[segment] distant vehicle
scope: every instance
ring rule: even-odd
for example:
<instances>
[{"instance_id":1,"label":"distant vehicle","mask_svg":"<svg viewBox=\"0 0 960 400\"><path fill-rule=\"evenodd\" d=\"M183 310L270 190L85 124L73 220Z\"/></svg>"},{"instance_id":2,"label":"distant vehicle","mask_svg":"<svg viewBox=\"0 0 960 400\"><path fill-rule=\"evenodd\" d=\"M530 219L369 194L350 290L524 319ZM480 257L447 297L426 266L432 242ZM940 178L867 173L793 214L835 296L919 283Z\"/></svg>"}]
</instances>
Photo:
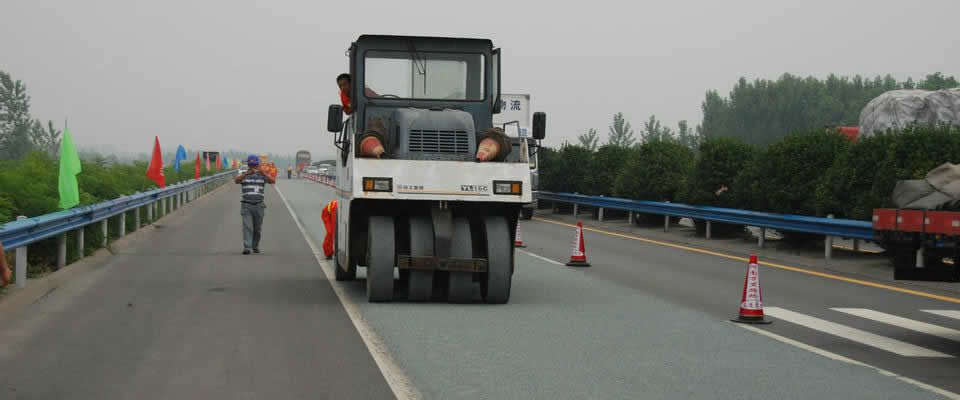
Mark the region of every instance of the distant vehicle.
<instances>
[{"instance_id":1,"label":"distant vehicle","mask_svg":"<svg viewBox=\"0 0 960 400\"><path fill-rule=\"evenodd\" d=\"M493 114L493 122L494 126L503 128L505 133L512 138L513 150L510 155L511 161L518 161L524 147L529 154L530 176L532 202L523 205L521 212L522 218L528 220L532 218L538 201L539 181L538 160L536 142L530 134L531 130L530 94L501 94L500 114ZM527 141L526 146L522 146L522 141Z\"/></svg>"},{"instance_id":2,"label":"distant vehicle","mask_svg":"<svg viewBox=\"0 0 960 400\"><path fill-rule=\"evenodd\" d=\"M296 161L296 171L299 175L306 167L310 165L311 161L311 153L306 150L301 150L296 153L295 163Z\"/></svg>"}]
</instances>

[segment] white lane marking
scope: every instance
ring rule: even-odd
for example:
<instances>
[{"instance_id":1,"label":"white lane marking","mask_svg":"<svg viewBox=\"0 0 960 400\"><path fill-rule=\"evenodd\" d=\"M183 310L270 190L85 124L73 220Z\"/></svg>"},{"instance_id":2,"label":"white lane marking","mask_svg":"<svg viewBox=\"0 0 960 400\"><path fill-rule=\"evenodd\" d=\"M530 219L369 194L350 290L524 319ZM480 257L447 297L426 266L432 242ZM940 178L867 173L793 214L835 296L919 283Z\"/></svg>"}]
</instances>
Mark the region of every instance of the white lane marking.
<instances>
[{"instance_id":1,"label":"white lane marking","mask_svg":"<svg viewBox=\"0 0 960 400\"><path fill-rule=\"evenodd\" d=\"M843 325L824 320L778 307L766 307L765 313L776 318L823 332L903 356L912 357L923 357L954 358L951 355L931 350L915 345Z\"/></svg>"},{"instance_id":2,"label":"white lane marking","mask_svg":"<svg viewBox=\"0 0 960 400\"><path fill-rule=\"evenodd\" d=\"M522 250L518 250L519 253L522 253L527 255L555 265L565 266L565 264L536 254L528 251Z\"/></svg>"},{"instance_id":3,"label":"white lane marking","mask_svg":"<svg viewBox=\"0 0 960 400\"><path fill-rule=\"evenodd\" d=\"M868 309L852 308L832 308L832 310L891 325L906 329L931 335L954 341L960 341L960 331L940 326L885 313Z\"/></svg>"},{"instance_id":4,"label":"white lane marking","mask_svg":"<svg viewBox=\"0 0 960 400\"><path fill-rule=\"evenodd\" d=\"M872 369L885 376L889 376L922 389L945 397L951 399L960 400L960 395L895 373L875 366L860 362L826 350L805 344L794 340L750 325L736 324L736 325L748 330L796 347L834 360L843 362Z\"/></svg>"},{"instance_id":5,"label":"white lane marking","mask_svg":"<svg viewBox=\"0 0 960 400\"><path fill-rule=\"evenodd\" d=\"M960 320L960 311L954 310L921 310L921 311L950 318L956 319Z\"/></svg>"},{"instance_id":6,"label":"white lane marking","mask_svg":"<svg viewBox=\"0 0 960 400\"><path fill-rule=\"evenodd\" d=\"M310 247L316 259L349 317L394 394L398 400L417 400L423 398L419 392L393 358L387 347L382 340L369 325L362 316L357 306L344 291L342 285L336 283L334 273L330 265L321 256L321 250L312 240L296 214L278 186L275 185L275 189L283 201L307 243Z\"/></svg>"}]
</instances>

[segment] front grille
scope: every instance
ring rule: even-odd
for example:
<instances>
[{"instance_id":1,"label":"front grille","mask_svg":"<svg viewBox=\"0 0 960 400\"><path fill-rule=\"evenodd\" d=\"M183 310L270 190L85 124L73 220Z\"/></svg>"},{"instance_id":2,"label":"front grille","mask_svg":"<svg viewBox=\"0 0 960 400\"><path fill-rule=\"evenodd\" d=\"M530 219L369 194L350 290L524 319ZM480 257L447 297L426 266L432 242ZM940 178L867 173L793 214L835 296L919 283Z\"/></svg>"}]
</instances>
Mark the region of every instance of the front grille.
<instances>
[{"instance_id":1,"label":"front grille","mask_svg":"<svg viewBox=\"0 0 960 400\"><path fill-rule=\"evenodd\" d=\"M458 130L410 130L409 152L432 153L470 153L470 143L469 136L466 131Z\"/></svg>"}]
</instances>

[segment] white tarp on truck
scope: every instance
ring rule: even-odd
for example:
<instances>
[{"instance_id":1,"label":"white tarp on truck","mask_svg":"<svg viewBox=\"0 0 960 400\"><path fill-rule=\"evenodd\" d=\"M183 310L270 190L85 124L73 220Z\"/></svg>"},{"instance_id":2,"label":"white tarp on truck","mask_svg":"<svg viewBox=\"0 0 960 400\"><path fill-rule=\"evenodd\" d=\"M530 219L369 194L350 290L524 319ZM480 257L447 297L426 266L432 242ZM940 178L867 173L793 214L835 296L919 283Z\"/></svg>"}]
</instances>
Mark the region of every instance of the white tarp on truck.
<instances>
[{"instance_id":1,"label":"white tarp on truck","mask_svg":"<svg viewBox=\"0 0 960 400\"><path fill-rule=\"evenodd\" d=\"M925 124L949 123L960 126L960 88L935 91L915 90L896 90L887 92L871 100L862 111L859 118L860 134L863 138L874 135L876 131L883 132L889 129L901 129L914 122Z\"/></svg>"},{"instance_id":2,"label":"white tarp on truck","mask_svg":"<svg viewBox=\"0 0 960 400\"><path fill-rule=\"evenodd\" d=\"M901 180L896 183L892 197L896 208L935 210L960 210L960 165L945 163L928 172L924 179L916 180Z\"/></svg>"}]
</instances>

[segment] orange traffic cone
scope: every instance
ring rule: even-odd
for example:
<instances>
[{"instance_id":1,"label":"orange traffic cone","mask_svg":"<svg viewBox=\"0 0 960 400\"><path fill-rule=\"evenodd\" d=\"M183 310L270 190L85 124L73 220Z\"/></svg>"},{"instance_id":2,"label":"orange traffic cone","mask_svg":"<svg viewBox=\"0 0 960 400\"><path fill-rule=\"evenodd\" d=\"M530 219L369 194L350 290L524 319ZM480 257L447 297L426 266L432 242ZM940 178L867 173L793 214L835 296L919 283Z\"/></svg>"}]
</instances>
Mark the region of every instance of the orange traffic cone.
<instances>
[{"instance_id":1,"label":"orange traffic cone","mask_svg":"<svg viewBox=\"0 0 960 400\"><path fill-rule=\"evenodd\" d=\"M515 248L526 248L525 243L524 245L521 235L520 224L518 221L516 228L515 238L514 245Z\"/></svg>"},{"instance_id":2,"label":"orange traffic cone","mask_svg":"<svg viewBox=\"0 0 960 400\"><path fill-rule=\"evenodd\" d=\"M572 248L572 252L570 260L566 265L568 266L589 267L590 265L587 261L583 236L582 222L578 222Z\"/></svg>"},{"instance_id":3,"label":"orange traffic cone","mask_svg":"<svg viewBox=\"0 0 960 400\"><path fill-rule=\"evenodd\" d=\"M751 255L750 257L740 305L738 318L732 320L733 322L755 324L770 324L771 322L764 319L762 299L762 294L758 271L758 260L756 255Z\"/></svg>"}]
</instances>

